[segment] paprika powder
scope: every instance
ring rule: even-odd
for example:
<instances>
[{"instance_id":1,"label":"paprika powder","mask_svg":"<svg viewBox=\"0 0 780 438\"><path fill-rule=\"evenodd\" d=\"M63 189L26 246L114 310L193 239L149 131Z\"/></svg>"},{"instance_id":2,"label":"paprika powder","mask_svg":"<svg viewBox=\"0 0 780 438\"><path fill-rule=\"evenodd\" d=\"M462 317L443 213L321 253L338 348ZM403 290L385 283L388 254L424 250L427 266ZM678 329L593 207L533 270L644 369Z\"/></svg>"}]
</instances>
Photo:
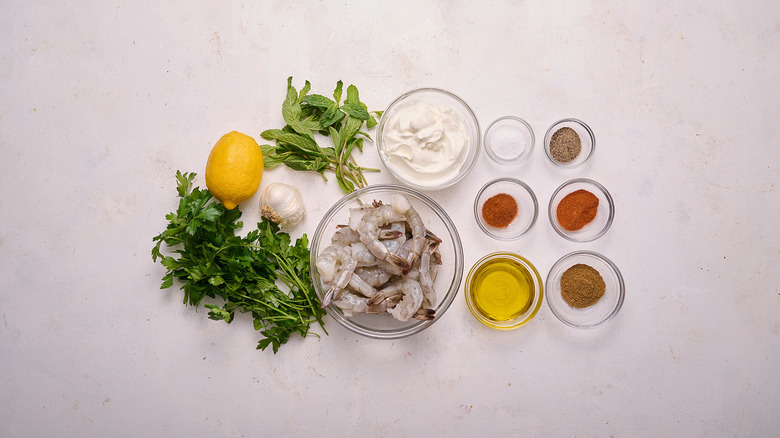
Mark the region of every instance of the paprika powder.
<instances>
[{"instance_id":1,"label":"paprika powder","mask_svg":"<svg viewBox=\"0 0 780 438\"><path fill-rule=\"evenodd\" d=\"M499 193L487 199L482 207L482 216L486 224L495 228L506 228L512 223L517 216L518 212L518 205L516 201L511 195L504 193Z\"/></svg>"},{"instance_id":2,"label":"paprika powder","mask_svg":"<svg viewBox=\"0 0 780 438\"><path fill-rule=\"evenodd\" d=\"M593 221L597 214L599 202L599 198L592 193L583 189L579 189L565 196L559 203L556 210L557 219L559 224L565 229L569 231L576 231Z\"/></svg>"}]
</instances>

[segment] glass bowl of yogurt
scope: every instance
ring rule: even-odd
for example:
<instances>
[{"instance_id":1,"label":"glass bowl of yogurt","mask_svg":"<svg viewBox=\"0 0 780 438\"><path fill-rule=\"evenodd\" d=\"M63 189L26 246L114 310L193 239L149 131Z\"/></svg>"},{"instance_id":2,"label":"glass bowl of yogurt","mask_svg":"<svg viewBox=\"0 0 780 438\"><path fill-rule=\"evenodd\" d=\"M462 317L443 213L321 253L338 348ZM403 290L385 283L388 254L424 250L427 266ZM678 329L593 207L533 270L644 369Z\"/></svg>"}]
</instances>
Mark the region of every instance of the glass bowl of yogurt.
<instances>
[{"instance_id":1,"label":"glass bowl of yogurt","mask_svg":"<svg viewBox=\"0 0 780 438\"><path fill-rule=\"evenodd\" d=\"M473 168L479 155L481 136L478 121L472 109L459 97L447 91L434 88L422 88L407 92L393 101L384 112L378 124L376 142L380 158L390 173L404 184L420 190L437 190L452 186L464 178Z\"/></svg>"}]
</instances>

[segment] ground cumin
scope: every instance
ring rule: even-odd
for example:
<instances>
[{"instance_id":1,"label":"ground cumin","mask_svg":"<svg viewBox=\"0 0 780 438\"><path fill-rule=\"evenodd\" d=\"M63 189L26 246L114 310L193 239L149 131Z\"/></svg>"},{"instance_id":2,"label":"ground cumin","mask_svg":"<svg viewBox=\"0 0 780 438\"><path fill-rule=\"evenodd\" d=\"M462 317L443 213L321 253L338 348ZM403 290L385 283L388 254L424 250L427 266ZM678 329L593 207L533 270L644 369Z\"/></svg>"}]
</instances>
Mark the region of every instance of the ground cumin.
<instances>
[{"instance_id":1,"label":"ground cumin","mask_svg":"<svg viewBox=\"0 0 780 438\"><path fill-rule=\"evenodd\" d=\"M559 203L556 210L556 214L558 222L563 228L569 231L575 231L580 229L595 219L598 209L599 201L598 197L588 191L583 189L579 189L565 196Z\"/></svg>"},{"instance_id":2,"label":"ground cumin","mask_svg":"<svg viewBox=\"0 0 780 438\"><path fill-rule=\"evenodd\" d=\"M564 272L561 277L561 294L563 298L571 307L580 308L587 308L597 303L604 295L606 288L605 282L599 272L591 266L583 264L575 264Z\"/></svg>"},{"instance_id":3,"label":"ground cumin","mask_svg":"<svg viewBox=\"0 0 780 438\"><path fill-rule=\"evenodd\" d=\"M505 228L511 224L517 216L518 210L518 206L516 201L512 196L505 193L500 193L487 199L482 207L482 216L486 224L492 227L499 228Z\"/></svg>"}]
</instances>

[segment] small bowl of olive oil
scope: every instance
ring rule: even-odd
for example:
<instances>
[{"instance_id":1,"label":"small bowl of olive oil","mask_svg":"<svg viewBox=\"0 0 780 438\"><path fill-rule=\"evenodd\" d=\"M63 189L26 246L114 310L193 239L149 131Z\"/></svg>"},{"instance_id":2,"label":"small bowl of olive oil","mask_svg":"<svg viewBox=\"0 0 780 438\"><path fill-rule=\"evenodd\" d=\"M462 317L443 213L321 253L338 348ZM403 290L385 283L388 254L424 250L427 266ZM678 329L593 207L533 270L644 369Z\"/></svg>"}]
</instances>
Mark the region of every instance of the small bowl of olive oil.
<instances>
[{"instance_id":1,"label":"small bowl of olive oil","mask_svg":"<svg viewBox=\"0 0 780 438\"><path fill-rule=\"evenodd\" d=\"M491 328L501 330L512 330L529 322L539 311L543 298L543 285L541 277L535 267L525 258L517 254L506 252L496 252L487 255L475 263L468 274L465 285L465 295L468 308L474 317L483 324Z\"/></svg>"}]
</instances>

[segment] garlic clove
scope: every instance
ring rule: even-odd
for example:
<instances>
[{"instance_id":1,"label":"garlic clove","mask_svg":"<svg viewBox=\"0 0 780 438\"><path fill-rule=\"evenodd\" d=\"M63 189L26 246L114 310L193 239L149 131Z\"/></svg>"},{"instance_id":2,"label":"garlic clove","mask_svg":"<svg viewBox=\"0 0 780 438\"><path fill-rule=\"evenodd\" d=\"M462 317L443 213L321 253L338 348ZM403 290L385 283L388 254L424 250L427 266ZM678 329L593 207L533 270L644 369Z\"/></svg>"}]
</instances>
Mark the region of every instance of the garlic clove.
<instances>
[{"instance_id":1,"label":"garlic clove","mask_svg":"<svg viewBox=\"0 0 780 438\"><path fill-rule=\"evenodd\" d=\"M296 187L283 183L270 183L263 191L260 198L260 205L261 215L285 228L293 227L302 221L305 213L305 209L300 192Z\"/></svg>"}]
</instances>

